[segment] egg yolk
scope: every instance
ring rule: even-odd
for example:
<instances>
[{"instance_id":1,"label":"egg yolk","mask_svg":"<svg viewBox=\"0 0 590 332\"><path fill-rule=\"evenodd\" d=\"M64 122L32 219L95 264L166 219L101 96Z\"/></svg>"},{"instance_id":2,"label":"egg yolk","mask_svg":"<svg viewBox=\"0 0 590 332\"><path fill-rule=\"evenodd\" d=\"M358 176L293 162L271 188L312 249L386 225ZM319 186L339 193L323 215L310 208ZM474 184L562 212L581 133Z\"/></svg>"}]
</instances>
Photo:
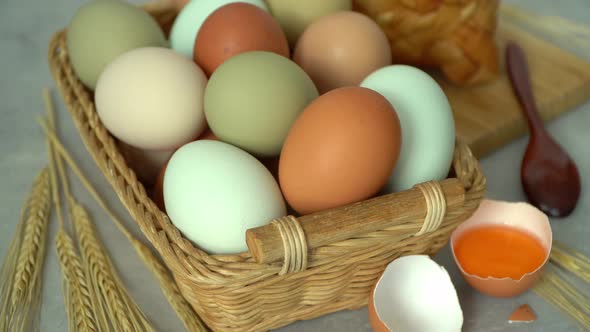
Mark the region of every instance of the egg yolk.
<instances>
[{"instance_id":1,"label":"egg yolk","mask_svg":"<svg viewBox=\"0 0 590 332\"><path fill-rule=\"evenodd\" d=\"M518 280L525 274L533 271L543 264L546 254L545 248L537 238L527 232L503 225L488 225L465 231L455 242L454 251L458 261L465 272L484 278L490 277L503 278L507 277Z\"/></svg>"}]
</instances>

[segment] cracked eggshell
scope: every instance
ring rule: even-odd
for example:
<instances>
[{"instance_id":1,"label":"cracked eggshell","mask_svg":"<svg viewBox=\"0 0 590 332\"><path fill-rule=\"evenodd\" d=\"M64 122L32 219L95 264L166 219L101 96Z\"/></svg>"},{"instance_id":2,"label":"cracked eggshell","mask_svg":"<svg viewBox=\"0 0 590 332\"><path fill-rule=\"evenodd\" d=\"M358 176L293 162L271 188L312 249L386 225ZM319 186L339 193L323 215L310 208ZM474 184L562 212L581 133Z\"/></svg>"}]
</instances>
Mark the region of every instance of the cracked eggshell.
<instances>
[{"instance_id":1,"label":"cracked eggshell","mask_svg":"<svg viewBox=\"0 0 590 332\"><path fill-rule=\"evenodd\" d=\"M376 332L429 332L433 331L444 332L460 332L463 324L463 315L456 290L446 270L426 255L411 255L398 258L389 264L373 290L369 303L369 318L371 325Z\"/></svg>"},{"instance_id":2,"label":"cracked eggshell","mask_svg":"<svg viewBox=\"0 0 590 332\"><path fill-rule=\"evenodd\" d=\"M540 278L549 259L552 247L552 230L548 216L531 204L524 202L512 202L484 199L472 216L455 229L450 238L451 249L454 260L466 281L474 288L484 294L491 296L504 298L517 296L530 289ZM480 226L498 224L516 228L529 233L539 240L546 250L546 256L543 264L533 271L524 275L519 281L511 278L496 278L492 277L484 278L465 272L456 256L454 248L456 240L466 231Z\"/></svg>"}]
</instances>

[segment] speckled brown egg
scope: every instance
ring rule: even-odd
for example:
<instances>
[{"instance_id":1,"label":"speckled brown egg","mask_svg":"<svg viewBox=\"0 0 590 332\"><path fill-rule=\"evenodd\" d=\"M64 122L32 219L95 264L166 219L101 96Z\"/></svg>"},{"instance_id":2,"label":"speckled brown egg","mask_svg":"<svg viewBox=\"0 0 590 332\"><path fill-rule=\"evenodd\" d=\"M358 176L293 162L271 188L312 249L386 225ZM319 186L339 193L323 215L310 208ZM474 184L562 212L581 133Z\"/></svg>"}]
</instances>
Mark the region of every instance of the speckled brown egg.
<instances>
[{"instance_id":1,"label":"speckled brown egg","mask_svg":"<svg viewBox=\"0 0 590 332\"><path fill-rule=\"evenodd\" d=\"M251 4L240 2L235 2L221 7L213 12L204 22L197 35L194 48L194 60L205 72L209 76L214 72L216 68L232 56L249 51L266 51L289 57L289 46L286 36L278 22L267 12Z\"/></svg>"},{"instance_id":2,"label":"speckled brown egg","mask_svg":"<svg viewBox=\"0 0 590 332\"><path fill-rule=\"evenodd\" d=\"M401 131L399 119L391 104L380 94L370 89L359 87L346 87L333 90L319 97L309 104L291 128L281 152L279 163L279 181L284 195L290 206L299 213L304 214L342 206L369 198L377 193L384 186L392 172L398 159L401 143Z\"/></svg>"}]
</instances>

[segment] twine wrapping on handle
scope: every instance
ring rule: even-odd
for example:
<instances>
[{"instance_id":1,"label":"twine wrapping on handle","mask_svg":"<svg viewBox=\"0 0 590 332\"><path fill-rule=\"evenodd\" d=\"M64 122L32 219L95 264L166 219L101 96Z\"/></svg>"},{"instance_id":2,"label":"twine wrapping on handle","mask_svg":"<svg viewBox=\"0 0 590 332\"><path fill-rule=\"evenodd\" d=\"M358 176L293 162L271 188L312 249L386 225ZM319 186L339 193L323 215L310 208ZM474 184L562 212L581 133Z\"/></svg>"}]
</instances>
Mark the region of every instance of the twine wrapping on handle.
<instances>
[{"instance_id":1,"label":"twine wrapping on handle","mask_svg":"<svg viewBox=\"0 0 590 332\"><path fill-rule=\"evenodd\" d=\"M415 234L417 236L437 230L443 221L446 213L446 200L440 183L433 181L426 182L416 185L422 192L426 201L427 209L426 215L421 229Z\"/></svg>"},{"instance_id":2,"label":"twine wrapping on handle","mask_svg":"<svg viewBox=\"0 0 590 332\"><path fill-rule=\"evenodd\" d=\"M307 254L308 250L305 235L297 219L293 216L286 216L275 220L271 223L279 230L283 242L284 252L284 261L282 270L278 273L281 275L288 273L304 271L307 267Z\"/></svg>"}]
</instances>

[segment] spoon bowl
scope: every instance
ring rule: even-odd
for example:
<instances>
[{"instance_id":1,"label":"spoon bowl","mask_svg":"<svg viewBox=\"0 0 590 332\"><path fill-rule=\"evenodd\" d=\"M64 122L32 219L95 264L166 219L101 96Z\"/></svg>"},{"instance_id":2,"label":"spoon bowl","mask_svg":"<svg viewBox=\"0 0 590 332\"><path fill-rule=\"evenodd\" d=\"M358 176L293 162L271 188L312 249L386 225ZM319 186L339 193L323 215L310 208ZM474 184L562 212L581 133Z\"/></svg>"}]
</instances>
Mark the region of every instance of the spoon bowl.
<instances>
[{"instance_id":1,"label":"spoon bowl","mask_svg":"<svg viewBox=\"0 0 590 332\"><path fill-rule=\"evenodd\" d=\"M581 189L579 173L577 167L568 154L550 135L545 128L537 110L533 95L529 78L528 66L523 50L513 42L509 42L506 47L506 61L508 73L513 90L521 106L526 117L530 132L530 139L521 166L521 180L523 188L529 202L551 217L566 217L574 210L579 199Z\"/></svg>"}]
</instances>

